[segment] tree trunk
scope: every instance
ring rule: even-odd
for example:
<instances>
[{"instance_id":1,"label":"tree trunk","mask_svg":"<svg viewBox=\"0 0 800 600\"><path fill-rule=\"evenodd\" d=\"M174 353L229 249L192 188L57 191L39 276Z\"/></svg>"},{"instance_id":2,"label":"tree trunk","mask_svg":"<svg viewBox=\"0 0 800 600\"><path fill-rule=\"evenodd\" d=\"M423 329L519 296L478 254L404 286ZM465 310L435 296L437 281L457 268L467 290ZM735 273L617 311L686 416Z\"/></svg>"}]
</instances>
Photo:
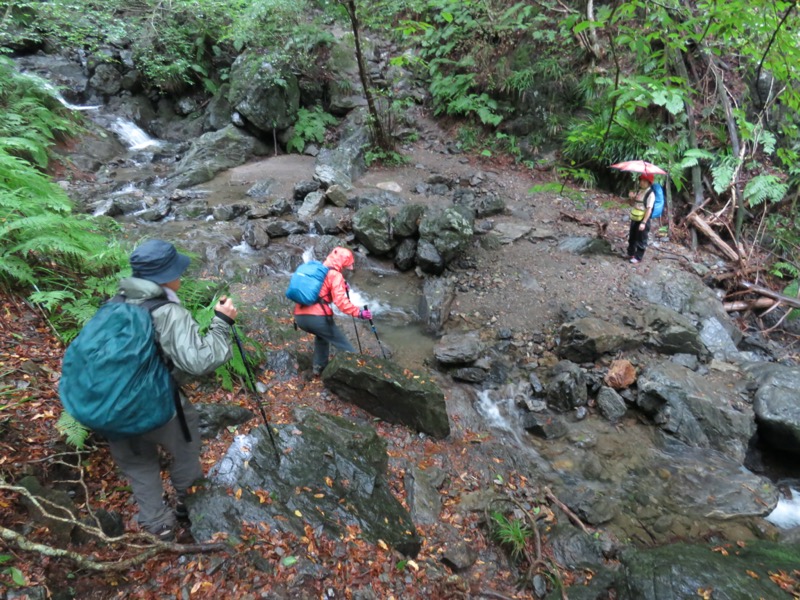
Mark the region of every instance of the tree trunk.
<instances>
[{"instance_id":1,"label":"tree trunk","mask_svg":"<svg viewBox=\"0 0 800 600\"><path fill-rule=\"evenodd\" d=\"M392 150L392 144L385 131L381 120L370 88L364 59L361 47L359 23L357 15L355 0L341 0L342 4L346 7L351 23L354 39L357 60L360 78L371 118L375 144L383 150Z\"/></svg>"},{"instance_id":2,"label":"tree trunk","mask_svg":"<svg viewBox=\"0 0 800 600\"><path fill-rule=\"evenodd\" d=\"M703 200L702 175L699 164L691 168L692 180L692 190L694 198L693 205L695 209L702 204ZM689 144L692 149L698 148L693 104L687 95L685 106L687 114L687 122L689 138ZM684 59L683 53L678 53L675 63L679 76L685 80L688 87L689 81L689 74ZM697 250L698 240L696 230L692 229L692 243L691 247L693 252Z\"/></svg>"}]
</instances>

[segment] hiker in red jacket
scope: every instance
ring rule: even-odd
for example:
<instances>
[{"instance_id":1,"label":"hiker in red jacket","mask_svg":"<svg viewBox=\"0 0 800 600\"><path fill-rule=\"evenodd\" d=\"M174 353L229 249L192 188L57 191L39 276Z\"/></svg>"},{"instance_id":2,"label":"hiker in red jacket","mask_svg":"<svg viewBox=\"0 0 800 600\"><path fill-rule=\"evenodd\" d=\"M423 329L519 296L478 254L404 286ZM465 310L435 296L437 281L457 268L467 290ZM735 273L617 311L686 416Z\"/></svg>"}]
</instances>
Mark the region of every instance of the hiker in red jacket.
<instances>
[{"instance_id":1,"label":"hiker in red jacket","mask_svg":"<svg viewBox=\"0 0 800 600\"><path fill-rule=\"evenodd\" d=\"M330 345L333 344L336 348L346 352L355 352L354 347L334 321L331 302L342 312L353 317L368 320L372 318L372 312L366 309L360 309L351 302L348 296L348 286L343 275L343 271L352 271L354 267L354 256L351 250L341 247L335 247L324 261L328 271L319 294L319 301L308 306L296 304L294 312L295 322L299 328L315 336L313 360L313 373L318 376L328 364Z\"/></svg>"}]
</instances>

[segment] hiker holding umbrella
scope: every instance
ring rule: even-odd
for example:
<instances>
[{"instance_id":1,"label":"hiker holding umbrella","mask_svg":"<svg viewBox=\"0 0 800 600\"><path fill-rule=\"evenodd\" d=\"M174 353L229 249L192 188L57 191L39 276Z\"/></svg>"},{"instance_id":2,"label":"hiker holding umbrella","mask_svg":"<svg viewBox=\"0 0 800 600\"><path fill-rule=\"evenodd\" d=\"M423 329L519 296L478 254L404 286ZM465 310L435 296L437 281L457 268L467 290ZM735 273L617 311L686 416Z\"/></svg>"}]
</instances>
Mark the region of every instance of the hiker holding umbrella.
<instances>
[{"instance_id":1,"label":"hiker holding umbrella","mask_svg":"<svg viewBox=\"0 0 800 600\"><path fill-rule=\"evenodd\" d=\"M624 171L640 173L639 178L639 190L630 194L631 199L635 199L635 206L631 211L631 220L628 239L627 256L630 263L637 264L643 260L648 241L648 236L650 229L650 222L656 197L653 187L655 174L665 174L667 173L655 165L641 160L613 164L611 167Z\"/></svg>"},{"instance_id":2,"label":"hiker holding umbrella","mask_svg":"<svg viewBox=\"0 0 800 600\"><path fill-rule=\"evenodd\" d=\"M654 182L654 174L644 173L639 176L639 193L631 192L630 197L635 200L636 206L631 212L631 221L629 230L627 254L630 263L637 264L642 261L647 245L650 226L650 219L655 201L655 194L651 187Z\"/></svg>"}]
</instances>

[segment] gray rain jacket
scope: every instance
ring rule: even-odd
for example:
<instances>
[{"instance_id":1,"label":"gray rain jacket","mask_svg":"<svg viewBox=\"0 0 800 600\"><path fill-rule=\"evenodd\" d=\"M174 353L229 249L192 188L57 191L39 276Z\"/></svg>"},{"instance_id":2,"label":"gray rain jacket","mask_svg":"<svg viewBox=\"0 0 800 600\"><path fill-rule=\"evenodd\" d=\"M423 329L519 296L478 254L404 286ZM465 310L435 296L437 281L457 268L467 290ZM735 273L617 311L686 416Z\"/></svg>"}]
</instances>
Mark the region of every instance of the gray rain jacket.
<instances>
[{"instance_id":1,"label":"gray rain jacket","mask_svg":"<svg viewBox=\"0 0 800 600\"><path fill-rule=\"evenodd\" d=\"M172 373L179 385L186 383L192 379L208 374L229 360L231 356L230 325L222 318L215 316L205 336L201 336L198 325L189 311L179 304L170 303L153 310L152 316L159 343L166 357L172 360L174 367ZM148 280L131 277L120 280L119 291L130 303L139 303L154 298L166 297L166 292L161 286Z\"/></svg>"}]
</instances>

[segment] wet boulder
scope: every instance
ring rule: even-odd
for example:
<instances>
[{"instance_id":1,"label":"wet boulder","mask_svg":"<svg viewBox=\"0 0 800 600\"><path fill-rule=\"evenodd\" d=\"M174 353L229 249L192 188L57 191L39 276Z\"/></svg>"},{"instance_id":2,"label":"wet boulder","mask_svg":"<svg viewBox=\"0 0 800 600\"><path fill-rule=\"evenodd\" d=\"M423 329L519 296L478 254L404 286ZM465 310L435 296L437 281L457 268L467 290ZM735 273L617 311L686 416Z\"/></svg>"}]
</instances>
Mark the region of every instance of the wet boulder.
<instances>
[{"instance_id":1,"label":"wet boulder","mask_svg":"<svg viewBox=\"0 0 800 600\"><path fill-rule=\"evenodd\" d=\"M444 365L461 365L474 362L481 356L485 349L485 345L481 340L477 331L462 333L456 333L445 335L438 341L434 347L434 356L438 362Z\"/></svg>"},{"instance_id":2,"label":"wet boulder","mask_svg":"<svg viewBox=\"0 0 800 600\"><path fill-rule=\"evenodd\" d=\"M268 154L269 150L266 145L246 132L232 125L230 125L220 130L204 134L194 141L187 153L176 166L173 174L168 178L167 182L171 187L180 188L188 187L209 181L220 172L243 164L253 156L262 156Z\"/></svg>"},{"instance_id":3,"label":"wet boulder","mask_svg":"<svg viewBox=\"0 0 800 600\"><path fill-rule=\"evenodd\" d=\"M441 275L444 271L446 267L446 262L433 243L427 240L421 239L416 243L416 250L415 261L422 272L432 275Z\"/></svg>"},{"instance_id":4,"label":"wet boulder","mask_svg":"<svg viewBox=\"0 0 800 600\"><path fill-rule=\"evenodd\" d=\"M604 320L591 317L576 320L562 325L560 332L560 342L558 353L560 357L576 362L591 362L605 354L612 354L637 347L641 342L641 336L634 331Z\"/></svg>"},{"instance_id":5,"label":"wet boulder","mask_svg":"<svg viewBox=\"0 0 800 600\"><path fill-rule=\"evenodd\" d=\"M456 208L447 208L442 210L428 210L422 218L419 227L420 239L431 243L442 257L445 263L449 262L468 246L472 239L473 230L472 223L464 214Z\"/></svg>"},{"instance_id":6,"label":"wet boulder","mask_svg":"<svg viewBox=\"0 0 800 600\"><path fill-rule=\"evenodd\" d=\"M407 271L411 269L415 266L415 259L417 252L417 242L412 238L405 238L400 243L395 250L393 262L396 268L401 271Z\"/></svg>"},{"instance_id":7,"label":"wet boulder","mask_svg":"<svg viewBox=\"0 0 800 600\"><path fill-rule=\"evenodd\" d=\"M455 299L455 284L450 278L439 278L433 277L425 280L423 284L423 292L420 301L419 311L420 317L427 330L432 333L438 333L449 317L451 305Z\"/></svg>"},{"instance_id":8,"label":"wet boulder","mask_svg":"<svg viewBox=\"0 0 800 600\"><path fill-rule=\"evenodd\" d=\"M364 158L365 147L369 140L369 131L365 124L365 115L357 111L353 111L348 116L346 120L340 128L341 140L338 146L332 149L322 149L317 156L315 162L314 179L320 183L326 189L334 185L340 186L342 190L346 192L352 189L354 180L358 178L366 169Z\"/></svg>"},{"instance_id":9,"label":"wet boulder","mask_svg":"<svg viewBox=\"0 0 800 600\"><path fill-rule=\"evenodd\" d=\"M369 206L394 207L400 207L406 204L406 200L399 194L390 190L374 189L376 190L367 190L349 199L346 205L356 211Z\"/></svg>"},{"instance_id":10,"label":"wet boulder","mask_svg":"<svg viewBox=\"0 0 800 600\"><path fill-rule=\"evenodd\" d=\"M306 233L308 229L307 225L291 220L275 218L262 219L262 226L270 238L286 237L293 234Z\"/></svg>"},{"instance_id":11,"label":"wet boulder","mask_svg":"<svg viewBox=\"0 0 800 600\"><path fill-rule=\"evenodd\" d=\"M692 598L706 595L710 598L778 598L786 595L773 578L774 572L790 572L800 564L800 548L759 541L735 548L735 552L722 553L711 545L679 543L646 550L630 549L623 553L617 580L617 597L621 600L656 600L670 598Z\"/></svg>"},{"instance_id":12,"label":"wet boulder","mask_svg":"<svg viewBox=\"0 0 800 600\"><path fill-rule=\"evenodd\" d=\"M325 203L325 196L323 192L316 191L306 195L297 213L299 219L307 221L321 211Z\"/></svg>"},{"instance_id":13,"label":"wet boulder","mask_svg":"<svg viewBox=\"0 0 800 600\"><path fill-rule=\"evenodd\" d=\"M754 401L754 408L761 440L778 450L787 451L800 456L800 404L798 404L798 391L800 387L800 368L794 368L768 363L759 363L747 366L747 371L756 381L758 385Z\"/></svg>"},{"instance_id":14,"label":"wet boulder","mask_svg":"<svg viewBox=\"0 0 800 600\"><path fill-rule=\"evenodd\" d=\"M457 188L454 192L453 197L453 201L455 205L463 206L472 211L475 217L482 218L503 213L506 208L505 202L499 195L492 193L480 193L468 188Z\"/></svg>"},{"instance_id":15,"label":"wet boulder","mask_svg":"<svg viewBox=\"0 0 800 600\"><path fill-rule=\"evenodd\" d=\"M604 386L598 392L596 401L599 411L608 421L615 422L621 419L627 413L627 406L624 400L613 388Z\"/></svg>"},{"instance_id":16,"label":"wet boulder","mask_svg":"<svg viewBox=\"0 0 800 600\"><path fill-rule=\"evenodd\" d=\"M552 368L552 376L545 387L548 406L560 412L566 412L586 405L588 400L587 382L585 374L578 364L563 359Z\"/></svg>"},{"instance_id":17,"label":"wet boulder","mask_svg":"<svg viewBox=\"0 0 800 600\"><path fill-rule=\"evenodd\" d=\"M197 540L210 540L215 533L223 532L234 538L242 536L244 524L262 523L272 529L303 536L307 527L321 529L336 537L344 536L349 526L358 528L364 537L374 543L382 540L405 555L414 557L422 545L409 514L393 495L384 477L388 462L385 442L373 428L356 425L336 416L299 410L295 412L296 423L273 427L279 461L265 426L258 427L246 435L237 436L226 454L210 471L207 483L187 501L192 520L191 532Z\"/></svg>"},{"instance_id":18,"label":"wet boulder","mask_svg":"<svg viewBox=\"0 0 800 600\"><path fill-rule=\"evenodd\" d=\"M649 336L647 345L662 354L687 354L707 358L709 353L701 337L700 333L691 321L679 313L669 308L657 305L650 305L645 309L643 316Z\"/></svg>"},{"instance_id":19,"label":"wet boulder","mask_svg":"<svg viewBox=\"0 0 800 600\"><path fill-rule=\"evenodd\" d=\"M391 423L405 425L436 438L446 438L450 430L444 395L440 388L434 384L426 373L415 374L391 361L365 355L339 354L328 365L321 375L325 386L342 398Z\"/></svg>"},{"instance_id":20,"label":"wet boulder","mask_svg":"<svg viewBox=\"0 0 800 600\"><path fill-rule=\"evenodd\" d=\"M269 247L270 239L265 222L262 220L249 220L245 226L243 236L248 245L257 250Z\"/></svg>"},{"instance_id":21,"label":"wet boulder","mask_svg":"<svg viewBox=\"0 0 800 600\"><path fill-rule=\"evenodd\" d=\"M667 307L688 318L702 330L702 323L711 318L715 318L731 338L733 344L737 345L741 339L741 333L724 309L721 302L699 277L675 266L655 261L649 270L645 271L644 276L636 274L631 280L631 289L634 295L651 303Z\"/></svg>"},{"instance_id":22,"label":"wet boulder","mask_svg":"<svg viewBox=\"0 0 800 600\"><path fill-rule=\"evenodd\" d=\"M391 218L388 212L384 207L373 205L362 209L355 213L352 223L353 231L359 241L372 253L378 255L384 255L391 251L396 244L391 231Z\"/></svg>"},{"instance_id":23,"label":"wet boulder","mask_svg":"<svg viewBox=\"0 0 800 600\"><path fill-rule=\"evenodd\" d=\"M411 203L401 207L394 216L392 221L393 225L393 232L395 236L406 238L414 237L418 232L420 220L425 211L425 207L417 203Z\"/></svg>"},{"instance_id":24,"label":"wet boulder","mask_svg":"<svg viewBox=\"0 0 800 600\"><path fill-rule=\"evenodd\" d=\"M297 78L289 69L278 67L279 62L255 53L243 53L235 60L230 72L230 81L231 85L229 97L232 106L251 124L263 132L271 134L275 130L284 130L294 124L299 107L300 92Z\"/></svg>"},{"instance_id":25,"label":"wet boulder","mask_svg":"<svg viewBox=\"0 0 800 600\"><path fill-rule=\"evenodd\" d=\"M722 373L714 371L702 376L674 362L664 361L646 366L638 380L639 393L636 403L665 432L692 446L714 448L738 460L743 460L749 443L756 430L752 412L742 400L745 384L740 374ZM737 389L737 382L743 389Z\"/></svg>"}]
</instances>

